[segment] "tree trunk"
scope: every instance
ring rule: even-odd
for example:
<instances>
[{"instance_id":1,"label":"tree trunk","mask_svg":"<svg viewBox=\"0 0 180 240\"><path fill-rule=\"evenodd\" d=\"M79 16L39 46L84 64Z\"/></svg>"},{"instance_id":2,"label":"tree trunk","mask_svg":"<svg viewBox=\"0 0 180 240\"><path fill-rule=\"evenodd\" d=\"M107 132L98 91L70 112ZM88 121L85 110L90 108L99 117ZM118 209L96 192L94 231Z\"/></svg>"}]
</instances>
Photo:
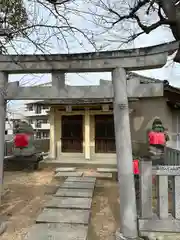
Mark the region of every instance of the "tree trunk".
<instances>
[{"instance_id":1,"label":"tree trunk","mask_svg":"<svg viewBox=\"0 0 180 240\"><path fill-rule=\"evenodd\" d=\"M174 37L177 41L180 41L180 4L175 5L175 0L160 0L158 1L162 8L168 20L172 22L170 25L171 30ZM180 47L179 49L174 60L175 62L179 62L180 64Z\"/></svg>"}]
</instances>

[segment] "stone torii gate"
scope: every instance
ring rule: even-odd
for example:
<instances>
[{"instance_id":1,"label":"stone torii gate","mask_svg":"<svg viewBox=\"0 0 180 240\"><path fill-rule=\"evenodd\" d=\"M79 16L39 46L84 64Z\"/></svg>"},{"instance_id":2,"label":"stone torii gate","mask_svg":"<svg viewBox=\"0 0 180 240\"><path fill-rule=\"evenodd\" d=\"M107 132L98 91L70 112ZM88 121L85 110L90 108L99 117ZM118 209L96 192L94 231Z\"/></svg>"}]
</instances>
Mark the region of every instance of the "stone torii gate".
<instances>
[{"instance_id":1,"label":"stone torii gate","mask_svg":"<svg viewBox=\"0 0 180 240\"><path fill-rule=\"evenodd\" d=\"M180 43L174 42L170 43L151 47L134 49L117 51L112 51L88 53L52 55L0 55L0 88L1 92L0 97L0 176L1 191L0 194L2 194L3 175L5 121L6 111L6 100L39 100L73 98L90 98L94 96L98 96L102 98L106 96L106 91L101 92L98 88L96 92L91 91L91 87L87 87L83 90L74 90L69 86L65 86L65 73L71 72L99 72L112 71L112 91L114 95L114 111L115 133L117 158L120 199L120 231L118 239L138 239L137 219L134 180L132 165L132 153L128 104L128 97L136 98L141 97L163 96L163 84L141 84L131 81L126 81L126 71L159 68L166 64L168 55L178 49ZM20 87L18 82L8 83L8 75L14 73L52 73L52 87Z\"/></svg>"}]
</instances>

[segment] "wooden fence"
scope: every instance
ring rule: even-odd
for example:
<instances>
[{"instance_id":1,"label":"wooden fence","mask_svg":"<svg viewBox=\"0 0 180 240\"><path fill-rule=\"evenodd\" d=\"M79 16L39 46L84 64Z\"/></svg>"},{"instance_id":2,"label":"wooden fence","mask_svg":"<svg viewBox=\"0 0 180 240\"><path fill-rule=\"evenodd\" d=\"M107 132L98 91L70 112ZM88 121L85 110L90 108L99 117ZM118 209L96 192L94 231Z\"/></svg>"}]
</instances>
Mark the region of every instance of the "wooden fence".
<instances>
[{"instance_id":1,"label":"wooden fence","mask_svg":"<svg viewBox=\"0 0 180 240\"><path fill-rule=\"evenodd\" d=\"M180 166L165 166L152 167L152 161L143 159L140 162L140 169L141 173L140 180L140 204L138 204L140 207L140 215L138 221L139 230L141 234L149 232L180 232ZM173 185L171 199L169 195L168 182L169 177L173 179ZM174 160L170 163L178 163L178 158L179 152L175 151L172 156L174 156L168 161ZM153 189L152 177L155 176L156 178L156 188L154 191ZM157 204L154 203L156 198Z\"/></svg>"}]
</instances>

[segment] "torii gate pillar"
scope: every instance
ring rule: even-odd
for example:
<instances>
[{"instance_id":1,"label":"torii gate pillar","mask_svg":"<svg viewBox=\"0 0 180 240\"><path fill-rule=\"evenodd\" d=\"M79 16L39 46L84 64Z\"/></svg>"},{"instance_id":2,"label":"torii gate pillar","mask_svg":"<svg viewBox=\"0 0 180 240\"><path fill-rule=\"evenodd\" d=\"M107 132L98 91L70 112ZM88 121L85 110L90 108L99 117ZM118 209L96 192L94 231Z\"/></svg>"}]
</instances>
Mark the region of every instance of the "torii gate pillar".
<instances>
[{"instance_id":1,"label":"torii gate pillar","mask_svg":"<svg viewBox=\"0 0 180 240\"><path fill-rule=\"evenodd\" d=\"M5 128L6 110L6 100L4 99L5 95L5 91L8 83L8 74L5 72L0 72L0 203L1 205L1 200L3 189L3 178L4 174L3 174L4 156L4 151L5 133Z\"/></svg>"},{"instance_id":2,"label":"torii gate pillar","mask_svg":"<svg viewBox=\"0 0 180 240\"><path fill-rule=\"evenodd\" d=\"M114 116L115 130L116 150L118 173L119 190L120 196L120 233L118 229L116 235L116 239L120 240L123 239L138 239L137 224L137 217L136 204L135 193L134 180L132 160L132 151L130 131L129 113L127 91L126 72L124 68L117 68L112 71L112 77L114 96Z\"/></svg>"}]
</instances>

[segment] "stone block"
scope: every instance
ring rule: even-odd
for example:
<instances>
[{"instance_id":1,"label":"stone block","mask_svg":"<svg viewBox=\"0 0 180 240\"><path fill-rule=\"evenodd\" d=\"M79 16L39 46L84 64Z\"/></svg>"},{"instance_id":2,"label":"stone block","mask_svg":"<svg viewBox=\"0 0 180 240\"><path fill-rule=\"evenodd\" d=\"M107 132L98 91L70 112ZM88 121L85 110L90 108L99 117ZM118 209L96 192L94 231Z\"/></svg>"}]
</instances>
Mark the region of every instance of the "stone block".
<instances>
[{"instance_id":1,"label":"stone block","mask_svg":"<svg viewBox=\"0 0 180 240\"><path fill-rule=\"evenodd\" d=\"M105 173L94 172L90 173L84 173L84 177L92 177L106 179L112 179L112 173Z\"/></svg>"},{"instance_id":2,"label":"stone block","mask_svg":"<svg viewBox=\"0 0 180 240\"><path fill-rule=\"evenodd\" d=\"M68 176L75 177L81 177L83 174L83 172L59 172L55 174L55 178L64 177L70 177Z\"/></svg>"},{"instance_id":3,"label":"stone block","mask_svg":"<svg viewBox=\"0 0 180 240\"><path fill-rule=\"evenodd\" d=\"M120 228L119 230L118 228L115 234L115 240L128 240L132 239L132 238L126 237L120 232ZM144 240L138 236L138 237L133 238L135 240Z\"/></svg>"},{"instance_id":4,"label":"stone block","mask_svg":"<svg viewBox=\"0 0 180 240\"><path fill-rule=\"evenodd\" d=\"M51 240L49 239L56 240L81 240L86 240L87 236L88 226L76 224L77 225L63 224L58 224L54 223L56 224L36 224L31 227L29 231L25 237L25 240Z\"/></svg>"},{"instance_id":5,"label":"stone block","mask_svg":"<svg viewBox=\"0 0 180 240\"><path fill-rule=\"evenodd\" d=\"M81 198L65 197L53 197L49 202L45 204L45 207L48 208L58 208L75 209L91 209L92 198Z\"/></svg>"},{"instance_id":6,"label":"stone block","mask_svg":"<svg viewBox=\"0 0 180 240\"><path fill-rule=\"evenodd\" d=\"M93 189L67 189L63 188L65 189L59 188L61 189L58 189L55 195L57 197L79 197L92 198L93 194Z\"/></svg>"},{"instance_id":7,"label":"stone block","mask_svg":"<svg viewBox=\"0 0 180 240\"><path fill-rule=\"evenodd\" d=\"M70 168L66 167L65 168L59 167L61 168L56 168L55 171L56 173L61 172L75 172L76 170L76 168L74 167Z\"/></svg>"},{"instance_id":8,"label":"stone block","mask_svg":"<svg viewBox=\"0 0 180 240\"><path fill-rule=\"evenodd\" d=\"M81 224L88 225L89 222L90 212L89 210L85 210L69 209L55 209L45 208L42 212L37 218L36 222L39 223L62 223L77 224Z\"/></svg>"},{"instance_id":9,"label":"stone block","mask_svg":"<svg viewBox=\"0 0 180 240\"><path fill-rule=\"evenodd\" d=\"M77 189L94 189L95 184L94 183L84 182L65 182L59 187L62 188Z\"/></svg>"},{"instance_id":10,"label":"stone block","mask_svg":"<svg viewBox=\"0 0 180 240\"><path fill-rule=\"evenodd\" d=\"M102 173L114 173L115 172L116 173L117 172L117 168L97 168L97 172Z\"/></svg>"},{"instance_id":11,"label":"stone block","mask_svg":"<svg viewBox=\"0 0 180 240\"><path fill-rule=\"evenodd\" d=\"M67 182L90 182L95 183L96 179L95 177L69 177L64 181Z\"/></svg>"}]
</instances>

